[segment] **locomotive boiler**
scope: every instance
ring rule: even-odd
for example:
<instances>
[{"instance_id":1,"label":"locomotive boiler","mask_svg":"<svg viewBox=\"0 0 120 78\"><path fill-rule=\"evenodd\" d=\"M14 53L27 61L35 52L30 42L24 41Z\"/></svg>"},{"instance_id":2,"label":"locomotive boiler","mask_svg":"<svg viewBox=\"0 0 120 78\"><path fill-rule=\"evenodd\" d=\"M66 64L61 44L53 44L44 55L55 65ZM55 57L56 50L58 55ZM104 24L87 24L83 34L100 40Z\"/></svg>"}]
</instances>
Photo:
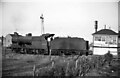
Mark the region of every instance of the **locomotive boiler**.
<instances>
[{"instance_id":1,"label":"locomotive boiler","mask_svg":"<svg viewBox=\"0 0 120 78\"><path fill-rule=\"evenodd\" d=\"M18 37L20 36L13 37L12 41L12 45L10 47L12 50L13 51L20 53L35 54L48 54L49 50L48 52L48 45L47 47L48 43L48 40L47 42L48 37L50 37L54 35L55 34L44 34L40 36L22 36Z\"/></svg>"}]
</instances>

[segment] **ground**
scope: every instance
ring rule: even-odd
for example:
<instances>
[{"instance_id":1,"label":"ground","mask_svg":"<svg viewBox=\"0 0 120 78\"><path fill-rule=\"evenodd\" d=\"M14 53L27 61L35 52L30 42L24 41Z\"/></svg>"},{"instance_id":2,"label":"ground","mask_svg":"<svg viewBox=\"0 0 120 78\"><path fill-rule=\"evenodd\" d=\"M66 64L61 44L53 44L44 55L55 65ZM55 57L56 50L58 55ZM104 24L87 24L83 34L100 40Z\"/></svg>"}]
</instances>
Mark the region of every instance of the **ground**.
<instances>
[{"instance_id":1,"label":"ground","mask_svg":"<svg viewBox=\"0 0 120 78\"><path fill-rule=\"evenodd\" d=\"M41 77L41 74L45 74L46 76L46 70L47 72L50 71L53 75L53 71L54 71L54 75L56 75L55 73L56 71L58 76L59 75L61 74L58 74L58 72L62 72L60 71L61 69L59 68L63 66L65 68L61 71L65 70L65 73L67 69L67 65L69 61L69 65L68 68L73 68L69 66L73 66L74 68L75 63L72 59L76 58L78 56L70 57L72 56L67 57L53 56L51 57L54 61L55 62L51 61L51 60L49 56L45 55L46 56L42 55L35 55L25 54L21 54L13 53L11 50L7 49L6 50L4 49L2 56L2 76L37 76L39 74ZM85 62L80 60L85 60L86 62L88 61L84 59L87 58L89 58L89 61L91 57L93 62L94 57L93 55L91 56L83 56L79 57L79 60L77 60L81 63L77 65L81 66L81 68L85 68L86 69L85 72L87 69L91 69L85 73L84 75L87 76L116 76L118 75L118 71L120 68L119 63L118 65L118 60L115 60L113 61L111 66L108 66L108 64L105 64L101 67L97 67L87 68L83 66L87 65L86 66L93 63L89 62L89 63L83 63ZM80 76L82 76L83 72L82 70ZM92 64L91 66L87 66L89 67L93 66ZM98 66L100 65L95 65ZM35 74L38 73L37 75ZM93 64L95 64L94 62Z\"/></svg>"}]
</instances>

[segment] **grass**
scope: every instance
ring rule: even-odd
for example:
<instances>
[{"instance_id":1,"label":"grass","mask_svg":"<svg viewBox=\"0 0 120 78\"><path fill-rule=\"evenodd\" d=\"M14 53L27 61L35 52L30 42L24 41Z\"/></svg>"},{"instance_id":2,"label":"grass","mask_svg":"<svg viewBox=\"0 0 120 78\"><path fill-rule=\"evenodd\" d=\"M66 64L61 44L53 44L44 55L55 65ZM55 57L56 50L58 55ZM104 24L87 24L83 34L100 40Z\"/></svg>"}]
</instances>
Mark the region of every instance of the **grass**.
<instances>
[{"instance_id":1,"label":"grass","mask_svg":"<svg viewBox=\"0 0 120 78\"><path fill-rule=\"evenodd\" d=\"M108 64L106 63L104 63L104 56L93 55L85 56L80 56L76 61L77 56L62 56L64 57L58 56L52 56L52 61L49 56L39 55L20 54L13 53L9 50L6 50L6 57L3 56L3 66L2 75L5 76L109 76L113 75L117 76L117 74L115 74L119 71L117 69L120 69L120 68L118 68L118 64L117 61L113 61L112 66L108 66ZM115 72L110 72L113 71Z\"/></svg>"}]
</instances>

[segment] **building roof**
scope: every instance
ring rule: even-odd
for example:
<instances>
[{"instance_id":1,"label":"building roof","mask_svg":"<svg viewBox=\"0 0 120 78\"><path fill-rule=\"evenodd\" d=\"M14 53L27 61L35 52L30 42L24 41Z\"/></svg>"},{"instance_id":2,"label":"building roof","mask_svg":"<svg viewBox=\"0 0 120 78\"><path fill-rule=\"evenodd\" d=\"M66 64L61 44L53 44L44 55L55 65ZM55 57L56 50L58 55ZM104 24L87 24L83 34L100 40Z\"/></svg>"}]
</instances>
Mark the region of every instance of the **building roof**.
<instances>
[{"instance_id":1,"label":"building roof","mask_svg":"<svg viewBox=\"0 0 120 78\"><path fill-rule=\"evenodd\" d=\"M107 29L103 29L101 30L100 30L92 34L93 35L98 34L111 35L117 35L119 34L113 31L114 30Z\"/></svg>"}]
</instances>

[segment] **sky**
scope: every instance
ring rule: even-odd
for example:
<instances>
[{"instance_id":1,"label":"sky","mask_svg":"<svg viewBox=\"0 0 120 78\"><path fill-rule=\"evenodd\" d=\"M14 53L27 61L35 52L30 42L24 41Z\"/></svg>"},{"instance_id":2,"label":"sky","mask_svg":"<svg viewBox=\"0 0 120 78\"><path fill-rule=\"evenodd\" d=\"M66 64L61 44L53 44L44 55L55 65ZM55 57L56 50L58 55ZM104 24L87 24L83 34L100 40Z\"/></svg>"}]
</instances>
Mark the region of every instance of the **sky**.
<instances>
[{"instance_id":1,"label":"sky","mask_svg":"<svg viewBox=\"0 0 120 78\"><path fill-rule=\"evenodd\" d=\"M16 31L20 34L24 35L28 33L32 33L32 35L41 35L41 21L40 17L42 13L43 14L44 20L44 25L45 33L54 33L55 35L56 36L65 37L69 36L74 37L78 37L83 38L91 42L92 40L92 33L96 32L95 31L94 26L95 25L94 21L97 20L98 22L98 30L104 29L104 25L106 25L106 29L110 27L113 31L118 32L118 1L120 0L1 0L0 5L0 17L3 17L1 18L0 19L0 37L1 35L5 36L10 33L12 33Z\"/></svg>"},{"instance_id":2,"label":"sky","mask_svg":"<svg viewBox=\"0 0 120 78\"><path fill-rule=\"evenodd\" d=\"M119 0L118 7L118 27L119 25L118 29L120 32L120 2Z\"/></svg>"}]
</instances>

